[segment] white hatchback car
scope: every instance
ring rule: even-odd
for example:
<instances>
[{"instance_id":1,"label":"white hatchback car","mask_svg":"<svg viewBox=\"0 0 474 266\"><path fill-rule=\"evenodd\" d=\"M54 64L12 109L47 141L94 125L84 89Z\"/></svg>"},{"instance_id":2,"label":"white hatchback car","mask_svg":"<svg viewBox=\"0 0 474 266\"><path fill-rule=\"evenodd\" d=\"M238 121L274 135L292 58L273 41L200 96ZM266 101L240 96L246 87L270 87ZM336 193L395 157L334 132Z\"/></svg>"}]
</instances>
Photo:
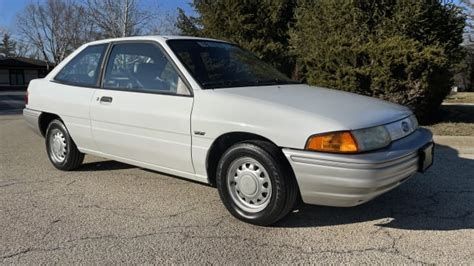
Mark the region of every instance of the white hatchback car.
<instances>
[{"instance_id":1,"label":"white hatchback car","mask_svg":"<svg viewBox=\"0 0 474 266\"><path fill-rule=\"evenodd\" d=\"M419 171L423 172L432 164L434 143L430 131L418 127L417 120L409 109L376 99L340 91L305 85L291 80L247 51L225 41L186 37L147 36L97 41L83 45L55 68L47 77L32 81L28 87L27 100L24 116L29 125L46 139L46 149L50 160L56 168L67 171L80 167L85 154L91 154L217 186L222 201L232 215L247 222L262 225L272 224L286 215L293 207L299 195L304 203L334 206L356 206L396 187Z\"/></svg>"}]
</instances>

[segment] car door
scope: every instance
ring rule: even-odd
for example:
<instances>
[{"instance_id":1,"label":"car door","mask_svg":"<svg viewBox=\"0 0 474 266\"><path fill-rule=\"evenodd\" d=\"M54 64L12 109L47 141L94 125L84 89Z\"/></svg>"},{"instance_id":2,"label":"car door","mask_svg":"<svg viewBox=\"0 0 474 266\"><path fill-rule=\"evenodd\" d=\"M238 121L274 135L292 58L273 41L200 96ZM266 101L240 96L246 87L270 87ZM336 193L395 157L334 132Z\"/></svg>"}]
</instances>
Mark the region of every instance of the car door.
<instances>
[{"instance_id":1,"label":"car door","mask_svg":"<svg viewBox=\"0 0 474 266\"><path fill-rule=\"evenodd\" d=\"M109 52L102 83L102 88L97 90L91 104L91 117L92 133L100 152L130 161L154 166L166 172L177 173L194 173L191 155L190 118L193 105L193 99L192 95L174 64L156 42L119 42L113 44Z\"/></svg>"},{"instance_id":2,"label":"car door","mask_svg":"<svg viewBox=\"0 0 474 266\"><path fill-rule=\"evenodd\" d=\"M90 102L99 84L100 69L108 44L89 45L77 53L61 68L44 90L47 92L43 93L38 93L39 102L46 104L39 110L46 110L52 113L58 114L64 122L76 144L81 151L96 150L97 148L91 134L90 117Z\"/></svg>"}]
</instances>

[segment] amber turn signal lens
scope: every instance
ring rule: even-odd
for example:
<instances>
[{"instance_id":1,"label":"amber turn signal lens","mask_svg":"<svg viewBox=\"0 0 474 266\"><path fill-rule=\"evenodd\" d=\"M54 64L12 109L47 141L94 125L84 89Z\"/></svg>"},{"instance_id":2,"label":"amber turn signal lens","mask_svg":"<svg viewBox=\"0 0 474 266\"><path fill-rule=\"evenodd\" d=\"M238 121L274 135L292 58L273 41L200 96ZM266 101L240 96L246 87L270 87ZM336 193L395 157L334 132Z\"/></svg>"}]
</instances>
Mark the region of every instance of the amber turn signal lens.
<instances>
[{"instance_id":1,"label":"amber turn signal lens","mask_svg":"<svg viewBox=\"0 0 474 266\"><path fill-rule=\"evenodd\" d=\"M342 153L350 153L359 152L358 148L357 143L350 132L335 132L319 135L317 135L310 137L306 145L306 149L309 150L325 152Z\"/></svg>"}]
</instances>

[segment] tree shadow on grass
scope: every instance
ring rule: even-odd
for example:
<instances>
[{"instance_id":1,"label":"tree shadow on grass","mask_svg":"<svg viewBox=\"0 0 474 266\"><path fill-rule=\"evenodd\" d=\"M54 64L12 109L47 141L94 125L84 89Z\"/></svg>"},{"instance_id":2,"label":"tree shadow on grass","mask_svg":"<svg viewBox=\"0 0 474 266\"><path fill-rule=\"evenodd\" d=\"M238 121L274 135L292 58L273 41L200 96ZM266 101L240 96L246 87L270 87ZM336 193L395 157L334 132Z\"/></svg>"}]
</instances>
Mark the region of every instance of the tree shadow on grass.
<instances>
[{"instance_id":1,"label":"tree shadow on grass","mask_svg":"<svg viewBox=\"0 0 474 266\"><path fill-rule=\"evenodd\" d=\"M313 227L339 225L380 220L379 226L383 227L413 230L447 230L474 229L474 160L460 157L457 151L447 146L437 145L434 166L423 175L417 174L411 179L394 190L360 206L348 208L342 208L302 205L285 219L276 224L277 227Z\"/></svg>"},{"instance_id":2,"label":"tree shadow on grass","mask_svg":"<svg viewBox=\"0 0 474 266\"><path fill-rule=\"evenodd\" d=\"M436 116L426 125L432 125L438 123L444 122L455 123L474 123L474 105L458 105L454 104L452 105L444 105L440 106Z\"/></svg>"}]
</instances>

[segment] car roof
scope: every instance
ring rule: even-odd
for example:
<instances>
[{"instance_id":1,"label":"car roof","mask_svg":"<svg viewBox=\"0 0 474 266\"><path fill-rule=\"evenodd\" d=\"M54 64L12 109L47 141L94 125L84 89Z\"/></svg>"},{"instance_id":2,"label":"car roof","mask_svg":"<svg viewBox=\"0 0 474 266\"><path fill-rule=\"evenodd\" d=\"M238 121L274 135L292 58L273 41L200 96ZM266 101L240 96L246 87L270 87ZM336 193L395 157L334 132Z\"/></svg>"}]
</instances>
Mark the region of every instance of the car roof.
<instances>
[{"instance_id":1,"label":"car roof","mask_svg":"<svg viewBox=\"0 0 474 266\"><path fill-rule=\"evenodd\" d=\"M149 35L145 36L137 36L129 37L115 38L99 40L90 42L85 45L91 45L107 43L117 41L136 41L151 40L155 41L164 42L167 40L196 40L217 41L223 42L225 41L215 39L198 37L188 36L184 36L164 35Z\"/></svg>"}]
</instances>

